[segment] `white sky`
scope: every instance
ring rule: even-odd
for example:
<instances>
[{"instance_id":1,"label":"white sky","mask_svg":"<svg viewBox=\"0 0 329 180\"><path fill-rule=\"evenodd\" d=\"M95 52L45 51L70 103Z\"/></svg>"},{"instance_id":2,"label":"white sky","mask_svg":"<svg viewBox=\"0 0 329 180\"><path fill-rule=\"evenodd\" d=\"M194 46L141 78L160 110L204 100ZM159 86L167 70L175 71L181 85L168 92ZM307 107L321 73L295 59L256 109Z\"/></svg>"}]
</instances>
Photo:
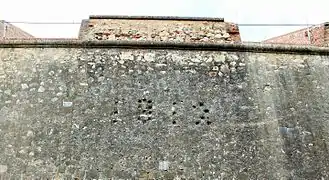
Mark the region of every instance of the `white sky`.
<instances>
[{"instance_id":1,"label":"white sky","mask_svg":"<svg viewBox=\"0 0 329 180\"><path fill-rule=\"evenodd\" d=\"M277 0L273 1L265 0L91 0L29 0L2 0L0 14L0 19L8 21L51 22L79 22L83 19L87 19L91 15L135 15L170 16L188 16L211 17L222 17L227 21L243 24L249 23L284 24L298 23L303 24L315 24L329 21L328 0L314 0L310 1L304 0ZM44 38L50 38L77 37L80 24L70 25L56 25L14 24L29 33L37 37ZM303 28L304 27L249 27L241 26L240 30L243 41L257 41L265 39L295 30Z\"/></svg>"}]
</instances>

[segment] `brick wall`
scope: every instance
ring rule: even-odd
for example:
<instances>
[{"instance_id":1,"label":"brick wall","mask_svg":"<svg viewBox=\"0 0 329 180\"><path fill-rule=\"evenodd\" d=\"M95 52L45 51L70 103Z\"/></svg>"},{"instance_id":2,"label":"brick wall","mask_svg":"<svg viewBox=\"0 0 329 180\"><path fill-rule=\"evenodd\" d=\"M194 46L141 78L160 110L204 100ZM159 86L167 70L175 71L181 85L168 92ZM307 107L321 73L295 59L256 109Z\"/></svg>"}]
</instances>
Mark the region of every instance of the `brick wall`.
<instances>
[{"instance_id":1,"label":"brick wall","mask_svg":"<svg viewBox=\"0 0 329 180\"><path fill-rule=\"evenodd\" d=\"M304 45L311 44L317 46L322 46L326 43L325 42L326 33L324 23L320 25L311 27L309 30L311 32L309 33L308 34L308 29L306 28L299 30L286 34L263 41L263 43L270 43L287 44ZM309 36L310 33L310 37Z\"/></svg>"},{"instance_id":2,"label":"brick wall","mask_svg":"<svg viewBox=\"0 0 329 180\"><path fill-rule=\"evenodd\" d=\"M329 46L329 23L325 22L327 23L324 23L324 46Z\"/></svg>"},{"instance_id":3,"label":"brick wall","mask_svg":"<svg viewBox=\"0 0 329 180\"><path fill-rule=\"evenodd\" d=\"M5 30L4 26L5 26L3 22L1 20L0 23L0 40L4 38L2 37L5 35L5 38L8 39L14 39L12 38L18 39L22 39L22 38L26 39L33 38L33 36L24 31L17 27L9 23L6 23L6 27L7 26L5 34L4 34L4 30Z\"/></svg>"}]
</instances>

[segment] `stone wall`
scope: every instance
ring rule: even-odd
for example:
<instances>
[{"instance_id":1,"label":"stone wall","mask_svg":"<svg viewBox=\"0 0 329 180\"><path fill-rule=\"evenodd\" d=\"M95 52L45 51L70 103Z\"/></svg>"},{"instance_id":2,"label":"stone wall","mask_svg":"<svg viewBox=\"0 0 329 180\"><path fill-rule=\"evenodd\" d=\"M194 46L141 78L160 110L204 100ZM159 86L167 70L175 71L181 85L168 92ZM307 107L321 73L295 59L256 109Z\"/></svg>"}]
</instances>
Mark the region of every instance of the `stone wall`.
<instances>
[{"instance_id":1,"label":"stone wall","mask_svg":"<svg viewBox=\"0 0 329 180\"><path fill-rule=\"evenodd\" d=\"M79 39L88 40L98 40L102 41L106 40L111 41L115 40L136 41L149 41L184 42L195 42L222 43L224 42L229 43L240 42L241 40L238 27L235 24L226 22L222 19L208 18L185 18L179 17L175 18L171 17L128 17L125 16L121 17L114 16L104 17L95 16L83 21L80 31Z\"/></svg>"},{"instance_id":2,"label":"stone wall","mask_svg":"<svg viewBox=\"0 0 329 180\"><path fill-rule=\"evenodd\" d=\"M183 179L328 179L329 163L327 144L329 142L328 103L329 94L328 89L329 63L326 49L310 49L296 48L288 51L281 47L265 47L253 45L224 45L201 47L190 45L181 46L170 44L151 44L144 46L136 43L131 45L132 49L124 45L66 43L61 42L45 43L40 42L14 43L0 44L0 179Z\"/></svg>"}]
</instances>

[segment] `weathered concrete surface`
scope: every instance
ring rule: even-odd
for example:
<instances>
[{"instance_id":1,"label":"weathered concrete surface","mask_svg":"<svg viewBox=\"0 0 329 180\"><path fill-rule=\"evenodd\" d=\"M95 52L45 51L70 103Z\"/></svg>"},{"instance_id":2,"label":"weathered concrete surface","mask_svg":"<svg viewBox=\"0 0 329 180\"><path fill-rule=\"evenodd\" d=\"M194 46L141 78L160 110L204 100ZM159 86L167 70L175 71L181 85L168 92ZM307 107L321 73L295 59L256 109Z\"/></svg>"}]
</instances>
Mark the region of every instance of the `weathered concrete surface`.
<instances>
[{"instance_id":1,"label":"weathered concrete surface","mask_svg":"<svg viewBox=\"0 0 329 180\"><path fill-rule=\"evenodd\" d=\"M327 144L329 140L328 107L329 69L328 56L275 53L247 52L240 52L181 50L110 48L0 48L0 178L5 179L129 179L328 179L329 163Z\"/></svg>"},{"instance_id":2,"label":"weathered concrete surface","mask_svg":"<svg viewBox=\"0 0 329 180\"><path fill-rule=\"evenodd\" d=\"M116 40L123 41L121 40L130 41L153 41L160 42L158 41L173 42L196 42L219 43L228 43L241 42L238 26L233 23L226 22L222 19L206 18L193 18L171 17L153 17L145 16L147 17L123 16L110 16L106 17L96 16L84 21L81 26L79 34L79 39L86 40L90 40L111 41Z\"/></svg>"}]
</instances>

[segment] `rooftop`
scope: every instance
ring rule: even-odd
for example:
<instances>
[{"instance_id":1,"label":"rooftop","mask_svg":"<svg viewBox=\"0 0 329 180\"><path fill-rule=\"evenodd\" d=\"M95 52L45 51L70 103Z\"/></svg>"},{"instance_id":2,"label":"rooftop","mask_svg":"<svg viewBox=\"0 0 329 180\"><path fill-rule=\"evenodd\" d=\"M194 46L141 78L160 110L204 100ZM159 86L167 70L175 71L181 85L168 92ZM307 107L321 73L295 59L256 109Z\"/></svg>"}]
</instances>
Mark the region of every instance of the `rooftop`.
<instances>
[{"instance_id":1,"label":"rooftop","mask_svg":"<svg viewBox=\"0 0 329 180\"><path fill-rule=\"evenodd\" d=\"M12 24L7 22L3 20L0 20L0 38L1 40L4 36L6 39L11 38L9 39L14 38L18 39L23 38L32 38L34 37L30 34L24 31L16 26L12 25Z\"/></svg>"}]
</instances>

